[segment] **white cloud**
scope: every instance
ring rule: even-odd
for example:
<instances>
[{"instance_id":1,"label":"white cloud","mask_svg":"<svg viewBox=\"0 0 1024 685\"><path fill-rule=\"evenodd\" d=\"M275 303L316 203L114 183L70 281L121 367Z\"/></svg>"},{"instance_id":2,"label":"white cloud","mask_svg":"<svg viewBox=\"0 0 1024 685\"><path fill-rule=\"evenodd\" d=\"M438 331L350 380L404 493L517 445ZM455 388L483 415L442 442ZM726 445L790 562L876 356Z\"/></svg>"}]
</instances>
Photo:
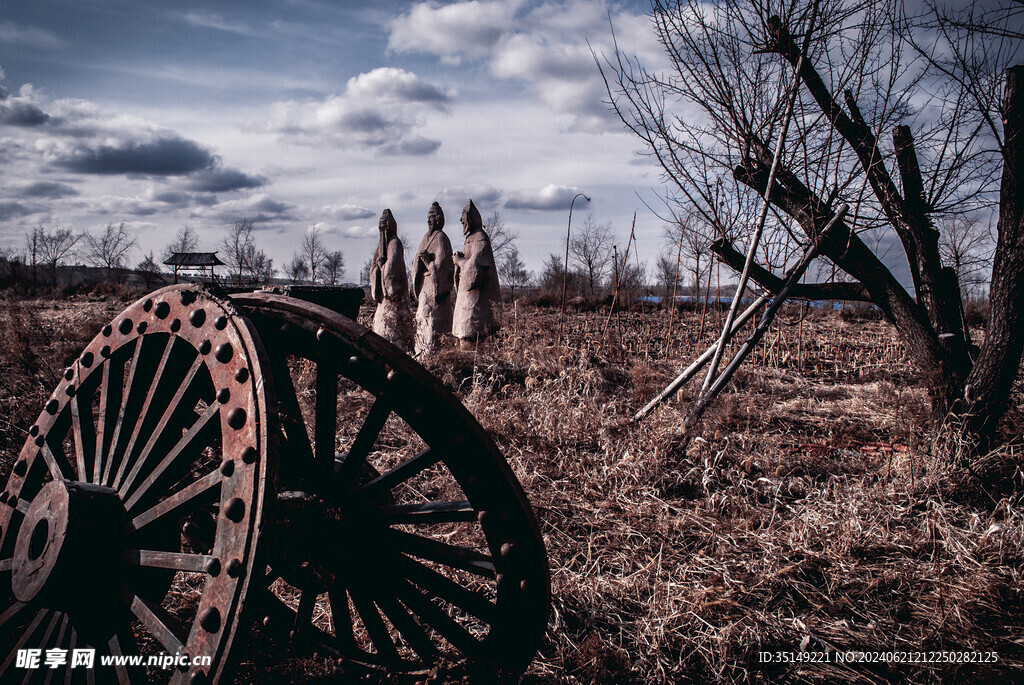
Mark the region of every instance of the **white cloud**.
<instances>
[{"instance_id":1,"label":"white cloud","mask_svg":"<svg viewBox=\"0 0 1024 685\"><path fill-rule=\"evenodd\" d=\"M428 139L414 132L422 125L421 116L427 112L446 112L454 95L421 80L416 74L398 68L382 67L349 79L344 92L318 101L289 101L274 103L266 128L293 142L314 145L329 143L341 147L373 148L383 154L422 156L432 154L440 145L439 141Z\"/></svg>"},{"instance_id":2,"label":"white cloud","mask_svg":"<svg viewBox=\"0 0 1024 685\"><path fill-rule=\"evenodd\" d=\"M657 68L664 64L664 55L646 16L613 7L602 1L586 0L549 1L527 10L522 3L464 2L442 6L429 2L416 4L410 11L390 23L389 48L397 52L423 52L436 55L446 62L475 59L484 61L495 78L520 82L554 112L573 115L576 127L599 131L619 128L620 124L604 102L608 98L594 57L613 53L610 17L620 50L627 55L640 57L645 64Z\"/></svg>"},{"instance_id":3,"label":"white cloud","mask_svg":"<svg viewBox=\"0 0 1024 685\"><path fill-rule=\"evenodd\" d=\"M471 57L485 57L497 45L513 22L514 15L523 2L484 2L473 1L442 5L432 2L420 3L412 7L408 14L400 16L391 22L388 49L398 53L421 52L436 54L448 63L459 64L464 55Z\"/></svg>"},{"instance_id":4,"label":"white cloud","mask_svg":"<svg viewBox=\"0 0 1024 685\"><path fill-rule=\"evenodd\" d=\"M65 46L65 41L52 32L32 26L19 25L9 21L0 22L0 43L4 43L48 50L59 50Z\"/></svg>"},{"instance_id":5,"label":"white cloud","mask_svg":"<svg viewBox=\"0 0 1024 685\"><path fill-rule=\"evenodd\" d=\"M357 239L376 238L379 236L379 230L377 226L351 226L344 229L342 232L346 237Z\"/></svg>"},{"instance_id":6,"label":"white cloud","mask_svg":"<svg viewBox=\"0 0 1024 685\"><path fill-rule=\"evenodd\" d=\"M547 211L567 209L574 195L581 192L579 188L553 184L549 184L538 191L528 191L514 193L507 199L504 206L509 209L522 209Z\"/></svg>"}]
</instances>

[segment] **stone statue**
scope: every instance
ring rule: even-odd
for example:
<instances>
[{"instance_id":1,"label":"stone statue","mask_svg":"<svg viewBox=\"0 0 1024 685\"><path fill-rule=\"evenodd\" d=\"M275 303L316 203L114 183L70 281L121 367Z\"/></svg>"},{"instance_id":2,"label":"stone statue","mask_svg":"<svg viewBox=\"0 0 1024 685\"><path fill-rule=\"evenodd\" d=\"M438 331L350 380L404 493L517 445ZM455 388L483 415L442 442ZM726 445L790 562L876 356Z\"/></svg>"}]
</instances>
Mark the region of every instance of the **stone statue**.
<instances>
[{"instance_id":1,"label":"stone statue","mask_svg":"<svg viewBox=\"0 0 1024 685\"><path fill-rule=\"evenodd\" d=\"M496 265L488 236L484 230L480 213L471 199L463 210L461 219L465 236L464 252L456 252L453 258L456 266L455 278L457 293L453 319L453 335L463 340L480 339L498 330L500 326L496 315L500 300L500 289Z\"/></svg>"},{"instance_id":2,"label":"stone statue","mask_svg":"<svg viewBox=\"0 0 1024 685\"><path fill-rule=\"evenodd\" d=\"M428 211L427 219L428 231L421 240L417 251L413 268L414 276L413 285L414 293L418 300L416 319L415 351L417 355L428 354L437 347L440 337L452 332L454 273L451 243L443 230L445 221L443 212L438 203L434 202Z\"/></svg>"},{"instance_id":3,"label":"stone statue","mask_svg":"<svg viewBox=\"0 0 1024 685\"><path fill-rule=\"evenodd\" d=\"M372 299L377 303L373 324L373 331L388 340L404 351L410 352L412 337L412 323L409 302L409 289L403 247L397 236L397 224L390 210L385 208L379 222L380 240L374 255L370 273L370 290Z\"/></svg>"}]
</instances>

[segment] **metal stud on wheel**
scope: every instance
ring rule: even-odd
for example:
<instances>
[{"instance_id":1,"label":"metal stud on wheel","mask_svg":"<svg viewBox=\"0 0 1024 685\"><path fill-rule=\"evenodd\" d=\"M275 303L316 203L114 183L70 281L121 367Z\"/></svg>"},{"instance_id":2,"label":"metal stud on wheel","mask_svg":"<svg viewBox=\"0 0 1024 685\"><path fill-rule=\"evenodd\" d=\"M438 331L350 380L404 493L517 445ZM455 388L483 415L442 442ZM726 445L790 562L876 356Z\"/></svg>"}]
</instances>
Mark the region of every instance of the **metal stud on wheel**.
<instances>
[{"instance_id":1,"label":"metal stud on wheel","mask_svg":"<svg viewBox=\"0 0 1024 685\"><path fill-rule=\"evenodd\" d=\"M429 373L390 344L346 318L317 305L265 292L233 297L247 311L267 347L281 421L280 494L273 523L265 538L267 557L261 595L251 598L269 625L351 659L395 669L423 668L443 659L465 658L511 670L524 669L537 649L546 626L550 582L543 542L531 509L515 477L487 434L451 393Z\"/></svg>"},{"instance_id":2,"label":"metal stud on wheel","mask_svg":"<svg viewBox=\"0 0 1024 685\"><path fill-rule=\"evenodd\" d=\"M253 568L268 472L267 401L261 375L261 348L236 308L192 287L172 286L155 292L126 309L91 342L65 374L30 433L0 496L0 600L0 682L146 681L141 669L100 668L100 656L165 653L179 657L171 682L218 682L224 677ZM27 647L64 658L56 669L19 670L15 662L18 651ZM95 671L74 663L75 650L95 649ZM209 665L191 662L209 656Z\"/></svg>"}]
</instances>

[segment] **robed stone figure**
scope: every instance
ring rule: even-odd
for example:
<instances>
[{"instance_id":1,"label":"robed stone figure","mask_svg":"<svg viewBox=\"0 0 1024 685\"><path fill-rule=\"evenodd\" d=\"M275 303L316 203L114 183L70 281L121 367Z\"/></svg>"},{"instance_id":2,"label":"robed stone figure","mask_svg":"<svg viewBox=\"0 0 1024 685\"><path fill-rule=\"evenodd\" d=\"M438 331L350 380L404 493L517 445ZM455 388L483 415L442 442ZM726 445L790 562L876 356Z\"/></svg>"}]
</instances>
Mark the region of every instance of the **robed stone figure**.
<instances>
[{"instance_id":1,"label":"robed stone figure","mask_svg":"<svg viewBox=\"0 0 1024 685\"><path fill-rule=\"evenodd\" d=\"M463 210L461 219L465 236L464 250L453 255L456 269L456 285L457 295L454 312L452 333L456 337L464 340L481 339L498 330L497 308L500 302L500 289L497 271L489 237L484 230L481 215L471 199Z\"/></svg>"},{"instance_id":2,"label":"robed stone figure","mask_svg":"<svg viewBox=\"0 0 1024 685\"><path fill-rule=\"evenodd\" d=\"M454 266L451 244L443 229L445 221L443 212L438 203L434 202L429 209L427 217L428 230L419 244L414 263L413 292L417 299L415 350L417 355L428 354L436 348L442 335L450 334L452 330L454 287Z\"/></svg>"},{"instance_id":3,"label":"robed stone figure","mask_svg":"<svg viewBox=\"0 0 1024 685\"><path fill-rule=\"evenodd\" d=\"M377 303L373 323L373 331L406 352L410 351L413 334L409 297L409 289L403 247L397 236L397 224L390 210L385 208L379 221L380 239L372 261L370 275L370 291L372 299Z\"/></svg>"}]
</instances>

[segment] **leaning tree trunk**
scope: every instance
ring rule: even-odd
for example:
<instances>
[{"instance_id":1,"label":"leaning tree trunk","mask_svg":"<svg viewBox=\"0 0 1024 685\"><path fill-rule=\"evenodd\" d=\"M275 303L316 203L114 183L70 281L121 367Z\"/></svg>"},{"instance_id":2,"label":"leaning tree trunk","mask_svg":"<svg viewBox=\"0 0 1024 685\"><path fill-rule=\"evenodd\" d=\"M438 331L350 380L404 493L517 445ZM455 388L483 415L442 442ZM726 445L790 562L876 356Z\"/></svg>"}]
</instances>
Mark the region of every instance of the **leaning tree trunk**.
<instances>
[{"instance_id":1,"label":"leaning tree trunk","mask_svg":"<svg viewBox=\"0 0 1024 685\"><path fill-rule=\"evenodd\" d=\"M1003 152L1004 164L1001 186L997 243L993 263L989 305L990 312L984 345L965 384L964 392L967 408L965 426L968 432L979 436L984 443L989 442L995 433L996 425L1007 409L1013 384L1018 374L1024 348L1024 218L1024 64L1007 70L1003 112L1004 140Z\"/></svg>"}]
</instances>

